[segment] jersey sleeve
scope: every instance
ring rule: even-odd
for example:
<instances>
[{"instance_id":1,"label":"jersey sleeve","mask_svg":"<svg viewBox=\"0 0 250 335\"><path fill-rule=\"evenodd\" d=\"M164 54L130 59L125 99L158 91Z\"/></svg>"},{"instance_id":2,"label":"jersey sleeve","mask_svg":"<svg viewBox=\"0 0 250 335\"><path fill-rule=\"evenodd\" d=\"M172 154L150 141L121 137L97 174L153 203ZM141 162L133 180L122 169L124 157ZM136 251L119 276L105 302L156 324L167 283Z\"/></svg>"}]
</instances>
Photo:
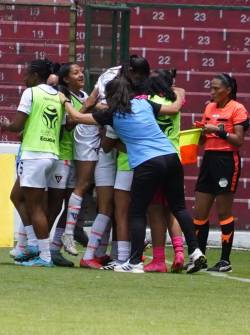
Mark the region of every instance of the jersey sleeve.
<instances>
[{"instance_id":1,"label":"jersey sleeve","mask_svg":"<svg viewBox=\"0 0 250 335\"><path fill-rule=\"evenodd\" d=\"M32 89L30 88L26 88L28 89L25 89L21 97L21 99L19 105L17 109L20 112L22 112L28 115L31 113L32 105Z\"/></svg>"},{"instance_id":2,"label":"jersey sleeve","mask_svg":"<svg viewBox=\"0 0 250 335\"><path fill-rule=\"evenodd\" d=\"M161 108L161 104L156 103L150 100L147 100L147 101L151 106L153 110L153 112L155 116L156 117L157 117L159 113Z\"/></svg>"},{"instance_id":3,"label":"jersey sleeve","mask_svg":"<svg viewBox=\"0 0 250 335\"><path fill-rule=\"evenodd\" d=\"M235 109L232 114L233 123L234 125L238 125L242 124L246 121L248 120L249 116L247 111L243 105L239 104Z\"/></svg>"}]
</instances>

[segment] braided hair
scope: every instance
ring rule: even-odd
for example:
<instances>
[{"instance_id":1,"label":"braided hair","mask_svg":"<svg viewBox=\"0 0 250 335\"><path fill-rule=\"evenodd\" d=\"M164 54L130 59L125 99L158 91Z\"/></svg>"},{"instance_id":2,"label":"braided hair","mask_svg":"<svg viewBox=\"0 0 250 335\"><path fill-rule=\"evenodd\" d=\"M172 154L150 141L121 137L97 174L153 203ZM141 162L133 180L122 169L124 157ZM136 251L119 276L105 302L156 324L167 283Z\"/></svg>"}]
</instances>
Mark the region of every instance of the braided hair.
<instances>
[{"instance_id":1,"label":"braided hair","mask_svg":"<svg viewBox=\"0 0 250 335\"><path fill-rule=\"evenodd\" d=\"M37 73L41 79L42 81L46 82L48 78L51 74L55 74L58 69L59 65L58 63L54 63L47 59L43 59L45 60L34 60L30 62L29 67L29 71L32 73Z\"/></svg>"}]
</instances>

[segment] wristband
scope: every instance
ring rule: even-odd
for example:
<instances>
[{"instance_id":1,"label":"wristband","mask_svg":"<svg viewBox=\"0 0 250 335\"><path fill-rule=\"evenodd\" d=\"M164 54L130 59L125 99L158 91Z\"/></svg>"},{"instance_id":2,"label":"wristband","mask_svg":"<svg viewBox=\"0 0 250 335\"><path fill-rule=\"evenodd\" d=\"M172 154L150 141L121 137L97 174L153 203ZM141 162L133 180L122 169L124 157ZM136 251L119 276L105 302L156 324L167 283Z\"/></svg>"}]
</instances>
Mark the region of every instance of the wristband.
<instances>
[{"instance_id":1,"label":"wristband","mask_svg":"<svg viewBox=\"0 0 250 335\"><path fill-rule=\"evenodd\" d=\"M220 130L217 132L217 136L225 140L228 138L229 134L229 133L224 130Z\"/></svg>"},{"instance_id":2,"label":"wristband","mask_svg":"<svg viewBox=\"0 0 250 335\"><path fill-rule=\"evenodd\" d=\"M64 106L66 102L71 103L71 100L69 99L65 99L63 103Z\"/></svg>"}]
</instances>

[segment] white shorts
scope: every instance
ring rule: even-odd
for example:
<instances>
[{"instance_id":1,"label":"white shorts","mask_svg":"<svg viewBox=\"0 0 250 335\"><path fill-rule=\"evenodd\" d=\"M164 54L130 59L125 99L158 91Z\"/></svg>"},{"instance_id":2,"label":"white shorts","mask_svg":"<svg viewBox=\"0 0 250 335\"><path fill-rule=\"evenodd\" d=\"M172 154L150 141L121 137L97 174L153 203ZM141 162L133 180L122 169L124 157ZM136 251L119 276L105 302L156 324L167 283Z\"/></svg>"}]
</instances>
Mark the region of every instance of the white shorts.
<instances>
[{"instance_id":1,"label":"white shorts","mask_svg":"<svg viewBox=\"0 0 250 335\"><path fill-rule=\"evenodd\" d=\"M111 152L107 153L104 152L103 149L100 149L99 154L99 159L96 166L95 171L95 184L97 187L100 186L114 186L115 181L116 169L116 150L112 150Z\"/></svg>"},{"instance_id":2,"label":"white shorts","mask_svg":"<svg viewBox=\"0 0 250 335\"><path fill-rule=\"evenodd\" d=\"M48 187L50 188L61 189L74 188L76 180L75 175L75 167L73 163L73 161L65 160L58 160L54 165L52 172L51 170L50 178L48 183Z\"/></svg>"},{"instance_id":3,"label":"white shorts","mask_svg":"<svg viewBox=\"0 0 250 335\"><path fill-rule=\"evenodd\" d=\"M122 190L126 191L130 191L131 189L132 182L133 178L133 171L117 171L115 181L114 189Z\"/></svg>"},{"instance_id":4,"label":"white shorts","mask_svg":"<svg viewBox=\"0 0 250 335\"><path fill-rule=\"evenodd\" d=\"M74 132L74 159L80 161L97 161L98 159L98 154L100 146L100 136L99 129L97 126L87 125L77 125Z\"/></svg>"},{"instance_id":5,"label":"white shorts","mask_svg":"<svg viewBox=\"0 0 250 335\"><path fill-rule=\"evenodd\" d=\"M18 174L20 177L20 186L22 187L45 188L47 188L50 177L51 171L52 171L57 160L50 158L45 158L43 159L25 159L20 161L18 169Z\"/></svg>"},{"instance_id":6,"label":"white shorts","mask_svg":"<svg viewBox=\"0 0 250 335\"><path fill-rule=\"evenodd\" d=\"M16 169L17 177L21 177L20 176L23 170L23 164L22 166L21 161L20 159L17 165L16 166L17 171Z\"/></svg>"}]
</instances>

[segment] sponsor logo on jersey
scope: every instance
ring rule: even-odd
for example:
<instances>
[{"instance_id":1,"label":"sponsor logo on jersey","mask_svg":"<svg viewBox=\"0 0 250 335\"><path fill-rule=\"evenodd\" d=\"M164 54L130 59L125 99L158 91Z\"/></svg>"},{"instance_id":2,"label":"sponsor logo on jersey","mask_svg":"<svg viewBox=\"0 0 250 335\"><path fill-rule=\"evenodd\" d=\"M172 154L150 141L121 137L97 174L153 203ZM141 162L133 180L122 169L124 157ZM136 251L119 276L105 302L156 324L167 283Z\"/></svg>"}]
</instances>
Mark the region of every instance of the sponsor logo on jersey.
<instances>
[{"instance_id":1,"label":"sponsor logo on jersey","mask_svg":"<svg viewBox=\"0 0 250 335\"><path fill-rule=\"evenodd\" d=\"M58 118L57 111L55 107L51 105L50 105L46 107L43 112L42 119L45 126L50 129L54 129L56 126L56 122L57 124Z\"/></svg>"},{"instance_id":2,"label":"sponsor logo on jersey","mask_svg":"<svg viewBox=\"0 0 250 335\"><path fill-rule=\"evenodd\" d=\"M74 221L76 221L78 216L78 214L76 213L71 213L72 216Z\"/></svg>"},{"instance_id":3,"label":"sponsor logo on jersey","mask_svg":"<svg viewBox=\"0 0 250 335\"><path fill-rule=\"evenodd\" d=\"M164 120L159 119L161 118L157 118L157 122L161 130L168 136L170 135L173 130L173 122L171 118L167 118Z\"/></svg>"},{"instance_id":4,"label":"sponsor logo on jersey","mask_svg":"<svg viewBox=\"0 0 250 335\"><path fill-rule=\"evenodd\" d=\"M55 143L55 139L54 139L50 137L40 136L40 141L48 142Z\"/></svg>"}]
</instances>

